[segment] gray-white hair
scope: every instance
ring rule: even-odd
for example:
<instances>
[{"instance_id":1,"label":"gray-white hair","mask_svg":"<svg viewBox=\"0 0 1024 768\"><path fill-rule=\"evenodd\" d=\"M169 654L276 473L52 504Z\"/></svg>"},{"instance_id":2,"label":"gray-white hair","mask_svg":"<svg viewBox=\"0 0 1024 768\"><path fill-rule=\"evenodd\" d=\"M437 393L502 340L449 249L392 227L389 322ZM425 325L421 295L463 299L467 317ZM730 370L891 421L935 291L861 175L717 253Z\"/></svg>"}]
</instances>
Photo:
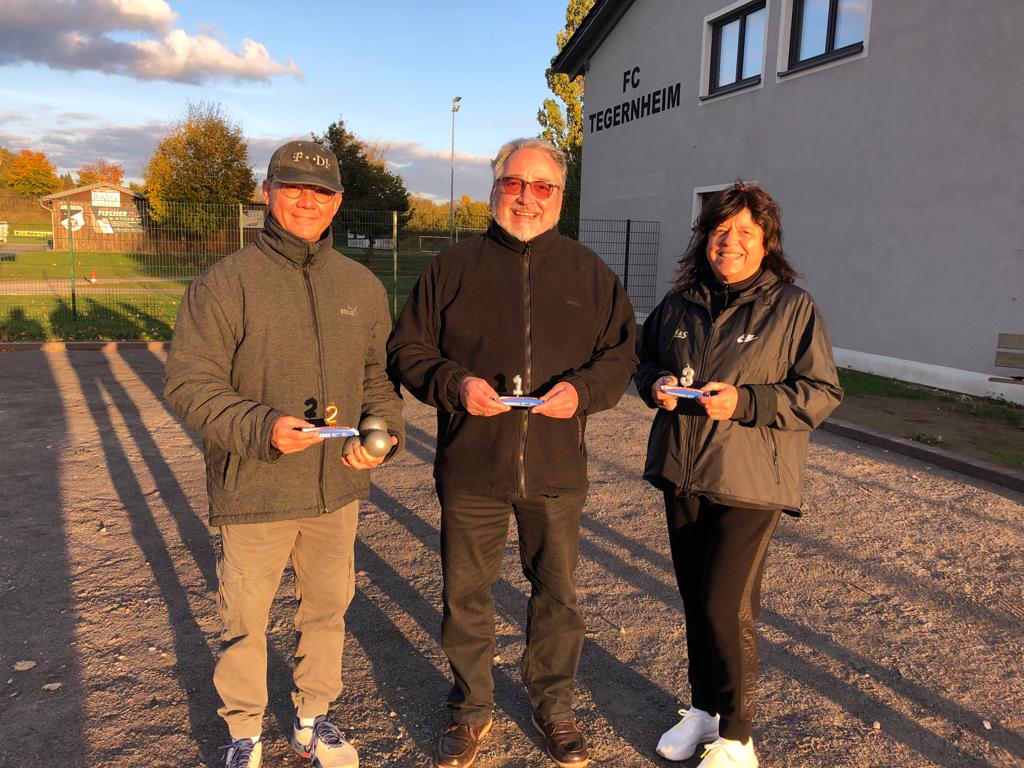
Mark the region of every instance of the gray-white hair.
<instances>
[{"instance_id":1,"label":"gray-white hair","mask_svg":"<svg viewBox=\"0 0 1024 768\"><path fill-rule=\"evenodd\" d=\"M567 162L565 152L546 139L535 138L520 138L508 142L501 147L491 163L495 181L505 175L505 170L509 157L515 152L522 149L532 149L540 151L546 154L555 162L559 169L561 177L559 181L560 186L564 190L567 174Z\"/></svg>"}]
</instances>

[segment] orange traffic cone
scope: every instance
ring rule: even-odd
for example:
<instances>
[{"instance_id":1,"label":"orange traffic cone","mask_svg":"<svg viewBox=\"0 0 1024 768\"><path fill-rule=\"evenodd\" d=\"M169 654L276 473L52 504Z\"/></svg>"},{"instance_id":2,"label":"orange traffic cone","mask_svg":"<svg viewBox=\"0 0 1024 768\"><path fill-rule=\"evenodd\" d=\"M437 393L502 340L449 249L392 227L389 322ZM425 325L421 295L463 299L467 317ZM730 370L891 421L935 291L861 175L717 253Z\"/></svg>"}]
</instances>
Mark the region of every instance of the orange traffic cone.
<instances>
[{"instance_id":1,"label":"orange traffic cone","mask_svg":"<svg viewBox=\"0 0 1024 768\"><path fill-rule=\"evenodd\" d=\"M87 280L90 284L94 284L98 282L97 280L96 273L95 269L93 269L90 275Z\"/></svg>"}]
</instances>

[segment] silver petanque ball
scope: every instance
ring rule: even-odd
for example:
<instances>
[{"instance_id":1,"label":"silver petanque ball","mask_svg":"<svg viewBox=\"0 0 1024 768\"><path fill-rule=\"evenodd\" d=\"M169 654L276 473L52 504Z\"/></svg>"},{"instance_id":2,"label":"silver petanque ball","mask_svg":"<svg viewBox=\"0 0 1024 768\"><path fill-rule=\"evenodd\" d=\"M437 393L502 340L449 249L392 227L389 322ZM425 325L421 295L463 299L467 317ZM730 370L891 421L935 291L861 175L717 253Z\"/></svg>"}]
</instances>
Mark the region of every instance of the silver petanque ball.
<instances>
[{"instance_id":1,"label":"silver petanque ball","mask_svg":"<svg viewBox=\"0 0 1024 768\"><path fill-rule=\"evenodd\" d=\"M387 431L387 424L385 419L379 416L371 415L366 415L360 422L358 428L361 434L372 430Z\"/></svg>"},{"instance_id":2,"label":"silver petanque ball","mask_svg":"<svg viewBox=\"0 0 1024 768\"><path fill-rule=\"evenodd\" d=\"M344 441L343 448L343 455L348 456L354 451L355 447L361 444L361 440L360 436L351 436Z\"/></svg>"},{"instance_id":3,"label":"silver petanque ball","mask_svg":"<svg viewBox=\"0 0 1024 768\"><path fill-rule=\"evenodd\" d=\"M382 430L373 429L360 435L365 449L372 457L381 457L386 456L391 449L391 438L389 434Z\"/></svg>"}]
</instances>

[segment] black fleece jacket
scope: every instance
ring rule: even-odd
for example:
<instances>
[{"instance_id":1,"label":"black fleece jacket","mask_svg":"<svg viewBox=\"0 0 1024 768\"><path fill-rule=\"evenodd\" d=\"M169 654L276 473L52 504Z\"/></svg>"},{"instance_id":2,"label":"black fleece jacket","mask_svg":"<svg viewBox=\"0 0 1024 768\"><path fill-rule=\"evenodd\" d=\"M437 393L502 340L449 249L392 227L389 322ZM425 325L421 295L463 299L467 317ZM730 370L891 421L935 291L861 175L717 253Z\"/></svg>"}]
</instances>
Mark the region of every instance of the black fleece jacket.
<instances>
[{"instance_id":1,"label":"black fleece jacket","mask_svg":"<svg viewBox=\"0 0 1024 768\"><path fill-rule=\"evenodd\" d=\"M435 479L440 486L485 495L528 496L582 492L587 488L585 429L587 415L616 405L636 367L634 312L617 277L592 250L551 230L524 244L493 223L487 232L443 250L423 272L397 322L388 345L389 370L416 398L439 409ZM570 419L556 419L517 409L491 417L470 416L459 401L459 384L470 375L484 379L501 394L512 394L514 376L521 375L524 394L541 397L560 381L572 383L579 396L578 412Z\"/></svg>"}]
</instances>

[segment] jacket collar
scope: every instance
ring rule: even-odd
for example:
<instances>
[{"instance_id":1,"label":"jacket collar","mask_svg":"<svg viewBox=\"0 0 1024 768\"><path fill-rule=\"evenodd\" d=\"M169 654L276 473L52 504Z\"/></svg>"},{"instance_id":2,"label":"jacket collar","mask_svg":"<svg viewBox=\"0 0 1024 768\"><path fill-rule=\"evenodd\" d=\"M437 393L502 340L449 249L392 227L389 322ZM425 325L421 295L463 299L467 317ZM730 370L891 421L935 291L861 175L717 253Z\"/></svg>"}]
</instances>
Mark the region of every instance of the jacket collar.
<instances>
[{"instance_id":1,"label":"jacket collar","mask_svg":"<svg viewBox=\"0 0 1024 768\"><path fill-rule=\"evenodd\" d=\"M770 269L764 268L737 291L733 291L733 298L728 302L729 306L734 306L747 303L763 293L778 282L777 276ZM731 290L728 285L713 281L710 286L706 281L702 281L683 290L683 297L706 308L710 308L711 304L712 291Z\"/></svg>"},{"instance_id":2,"label":"jacket collar","mask_svg":"<svg viewBox=\"0 0 1024 768\"><path fill-rule=\"evenodd\" d=\"M330 252L333 246L333 239L331 227L327 227L321 235L320 239L314 242L308 242L290 234L276 219L268 210L263 229L256 237L256 245L265 253L282 257L288 261L300 266Z\"/></svg>"},{"instance_id":3,"label":"jacket collar","mask_svg":"<svg viewBox=\"0 0 1024 768\"><path fill-rule=\"evenodd\" d=\"M553 249L560 236L556 226L538 236L528 243L520 240L503 229L496 221L492 220L485 235L501 247L519 254L524 254L529 246L532 255L542 254Z\"/></svg>"}]
</instances>

